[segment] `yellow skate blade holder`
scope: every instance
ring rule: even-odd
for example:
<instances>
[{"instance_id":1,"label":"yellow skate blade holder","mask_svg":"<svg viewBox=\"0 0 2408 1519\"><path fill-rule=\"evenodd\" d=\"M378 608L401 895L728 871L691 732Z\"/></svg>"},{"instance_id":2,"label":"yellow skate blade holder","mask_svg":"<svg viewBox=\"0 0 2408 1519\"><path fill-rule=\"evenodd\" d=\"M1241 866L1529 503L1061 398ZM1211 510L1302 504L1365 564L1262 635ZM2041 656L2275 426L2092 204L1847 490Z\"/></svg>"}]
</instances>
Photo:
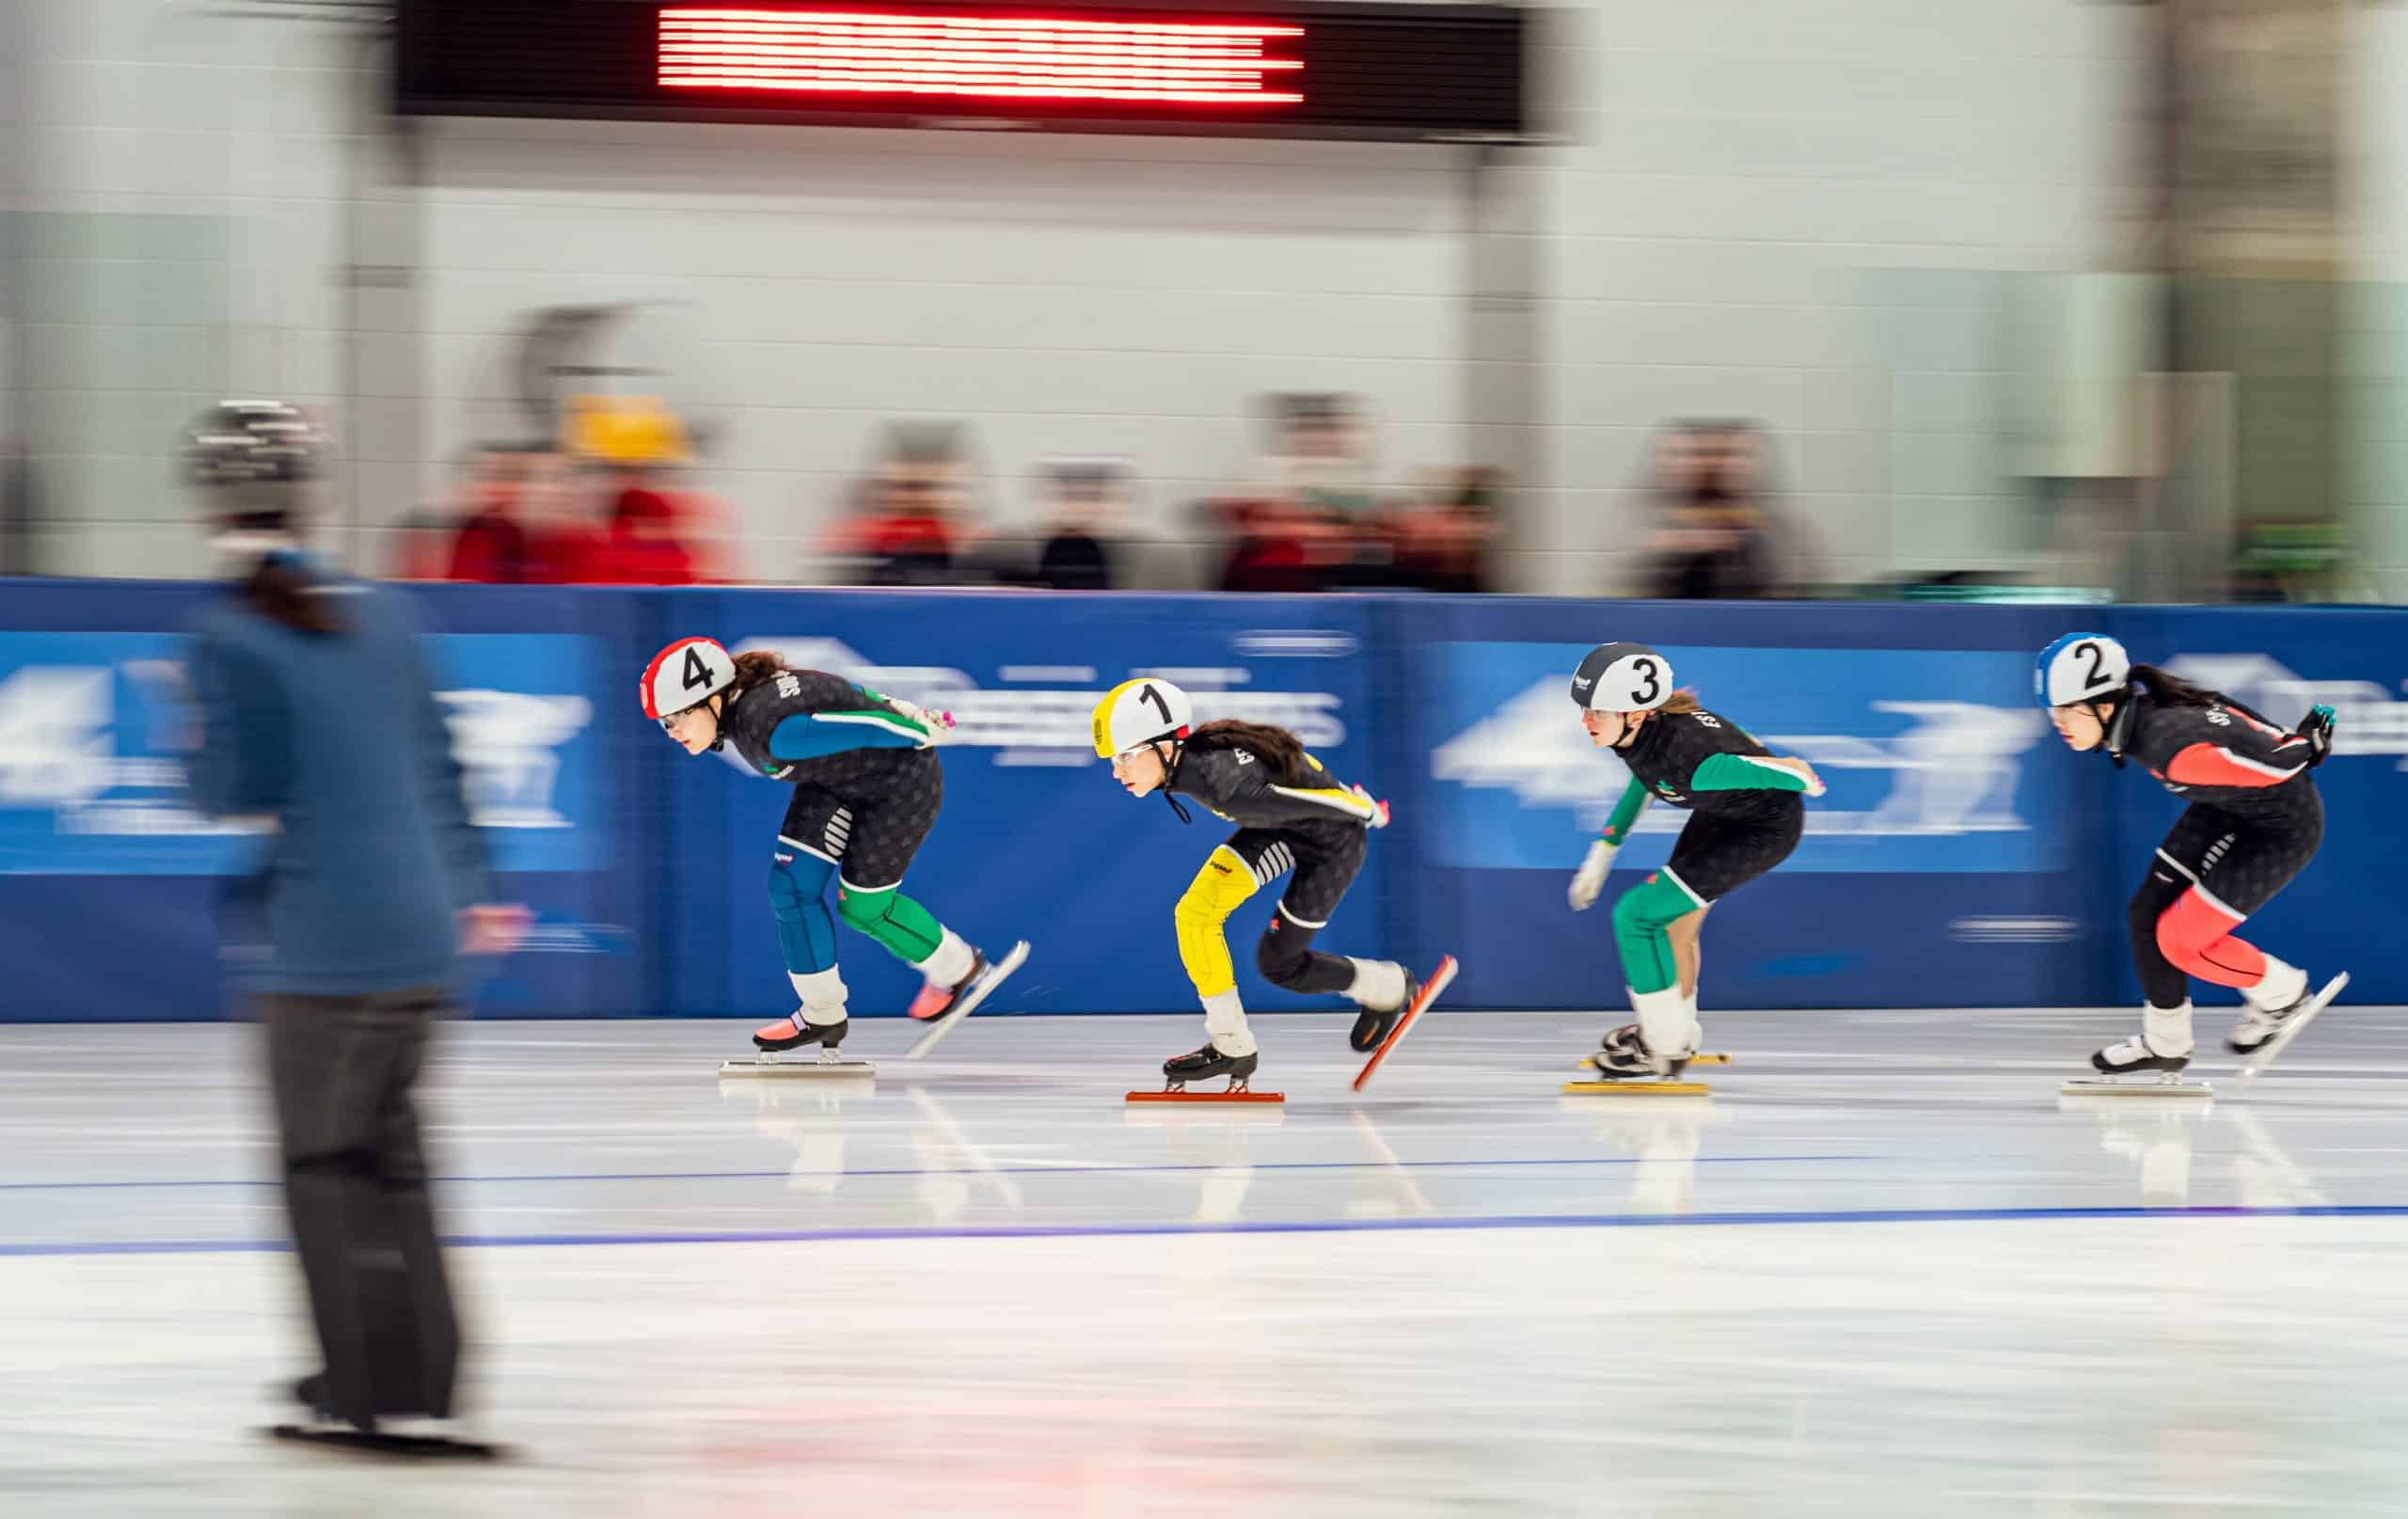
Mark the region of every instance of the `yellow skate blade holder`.
<instances>
[{"instance_id":1,"label":"yellow skate blade holder","mask_svg":"<svg viewBox=\"0 0 2408 1519\"><path fill-rule=\"evenodd\" d=\"M1562 1084L1561 1093L1566 1096L1598 1096L1641 1098L1704 1097L1712 1095L1710 1086L1703 1083L1659 1080L1633 1081L1575 1081Z\"/></svg>"}]
</instances>

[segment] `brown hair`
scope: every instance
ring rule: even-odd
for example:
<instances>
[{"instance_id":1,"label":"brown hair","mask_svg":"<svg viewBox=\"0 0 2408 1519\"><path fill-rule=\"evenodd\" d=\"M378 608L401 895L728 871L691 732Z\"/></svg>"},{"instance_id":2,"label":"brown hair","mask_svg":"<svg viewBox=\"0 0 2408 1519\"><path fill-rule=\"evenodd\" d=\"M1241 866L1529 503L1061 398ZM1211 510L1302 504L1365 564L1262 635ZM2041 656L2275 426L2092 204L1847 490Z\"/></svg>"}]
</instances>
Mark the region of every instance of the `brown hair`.
<instances>
[{"instance_id":1,"label":"brown hair","mask_svg":"<svg viewBox=\"0 0 2408 1519\"><path fill-rule=\"evenodd\" d=\"M316 636L327 636L342 631L345 625L333 609L333 603L292 558L273 554L262 557L240 590L245 602L261 616L288 628Z\"/></svg>"},{"instance_id":2,"label":"brown hair","mask_svg":"<svg viewBox=\"0 0 2408 1519\"><path fill-rule=\"evenodd\" d=\"M2135 663L2131 668L2130 678L2147 688L2153 702L2160 705L2178 707L2198 707L2220 704L2234 705L2229 699L2220 693L2200 687L2149 664Z\"/></svg>"},{"instance_id":3,"label":"brown hair","mask_svg":"<svg viewBox=\"0 0 2408 1519\"><path fill-rule=\"evenodd\" d=\"M731 695L767 682L787 668L781 656L774 652L755 650L734 656L735 682L727 690Z\"/></svg>"},{"instance_id":4,"label":"brown hair","mask_svg":"<svg viewBox=\"0 0 2408 1519\"><path fill-rule=\"evenodd\" d=\"M1235 720L1220 720L1195 727L1186 742L1190 748L1209 751L1215 750L1244 749L1255 754L1285 782L1301 782L1312 779L1315 773L1300 740L1287 729Z\"/></svg>"},{"instance_id":5,"label":"brown hair","mask_svg":"<svg viewBox=\"0 0 2408 1519\"><path fill-rule=\"evenodd\" d=\"M1702 711L1702 706L1693 689L1685 688L1675 690L1666 701L1654 710L1664 715L1685 715Z\"/></svg>"}]
</instances>

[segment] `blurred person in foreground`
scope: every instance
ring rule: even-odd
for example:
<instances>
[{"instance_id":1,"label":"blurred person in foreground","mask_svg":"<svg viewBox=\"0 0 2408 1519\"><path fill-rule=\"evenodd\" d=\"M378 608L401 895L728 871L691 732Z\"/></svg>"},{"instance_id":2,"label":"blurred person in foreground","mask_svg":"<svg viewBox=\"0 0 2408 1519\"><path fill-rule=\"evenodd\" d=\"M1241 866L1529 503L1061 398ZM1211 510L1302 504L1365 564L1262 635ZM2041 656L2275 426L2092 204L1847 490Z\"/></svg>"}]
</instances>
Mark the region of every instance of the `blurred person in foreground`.
<instances>
[{"instance_id":1,"label":"blurred person in foreground","mask_svg":"<svg viewBox=\"0 0 2408 1519\"><path fill-rule=\"evenodd\" d=\"M228 403L203 419L188 441L214 531L212 547L233 590L200 614L190 671L200 723L189 781L194 808L206 815L264 819L273 827L262 870L242 894L264 941L251 965L277 1115L290 1222L325 1365L292 1389L310 1420L277 1433L386 1451L480 1456L493 1449L442 1433L405 1433L388 1420L452 1417L460 1347L412 1099L436 1019L452 1009L458 955L505 952L524 934L525 910L498 904L488 861L470 819L413 614L400 595L336 575L299 548L302 495L321 469L324 443L312 421L291 405Z\"/></svg>"}]
</instances>

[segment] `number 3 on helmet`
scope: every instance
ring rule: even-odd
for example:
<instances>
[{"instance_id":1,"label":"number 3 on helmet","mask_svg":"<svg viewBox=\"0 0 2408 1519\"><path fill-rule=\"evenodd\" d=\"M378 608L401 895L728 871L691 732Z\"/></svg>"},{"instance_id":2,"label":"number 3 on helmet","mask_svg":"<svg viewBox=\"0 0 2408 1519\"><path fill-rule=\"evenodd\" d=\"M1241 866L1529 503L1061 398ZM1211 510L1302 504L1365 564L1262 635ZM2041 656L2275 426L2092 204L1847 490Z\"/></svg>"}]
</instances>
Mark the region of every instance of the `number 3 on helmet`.
<instances>
[{"instance_id":1,"label":"number 3 on helmet","mask_svg":"<svg viewBox=\"0 0 2408 1519\"><path fill-rule=\"evenodd\" d=\"M2040 706L2052 708L2080 702L2108 699L2123 688L2131 678L2131 661L2124 646L2115 639L2099 633L2076 632L2060 637L2040 653L2035 670L2035 693Z\"/></svg>"},{"instance_id":2,"label":"number 3 on helmet","mask_svg":"<svg viewBox=\"0 0 2408 1519\"><path fill-rule=\"evenodd\" d=\"M1193 722L1193 704L1187 694L1175 685L1162 679L1142 677L1119 683L1103 696L1092 714L1092 738L1097 756L1111 759L1157 740L1186 737Z\"/></svg>"},{"instance_id":3,"label":"number 3 on helmet","mask_svg":"<svg viewBox=\"0 0 2408 1519\"><path fill-rule=\"evenodd\" d=\"M1663 705L1675 693L1671 662L1652 648L1633 642L1620 641L1598 645L1583 657L1574 674L1569 695L1584 711L1623 712L1652 710Z\"/></svg>"},{"instance_id":4,"label":"number 3 on helmet","mask_svg":"<svg viewBox=\"0 0 2408 1519\"><path fill-rule=\"evenodd\" d=\"M673 641L655 656L642 672L640 694L646 718L664 724L686 710L732 687L736 679L735 661L721 643L707 638L686 638Z\"/></svg>"}]
</instances>

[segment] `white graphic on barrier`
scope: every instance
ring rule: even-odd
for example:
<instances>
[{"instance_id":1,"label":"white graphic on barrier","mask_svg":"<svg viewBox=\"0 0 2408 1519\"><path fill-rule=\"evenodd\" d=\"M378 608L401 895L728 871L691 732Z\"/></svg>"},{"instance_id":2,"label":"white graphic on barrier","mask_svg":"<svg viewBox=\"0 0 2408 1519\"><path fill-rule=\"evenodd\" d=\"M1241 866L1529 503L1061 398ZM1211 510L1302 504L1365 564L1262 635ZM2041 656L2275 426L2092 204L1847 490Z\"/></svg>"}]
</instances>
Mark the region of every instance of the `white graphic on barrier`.
<instances>
[{"instance_id":1,"label":"white graphic on barrier","mask_svg":"<svg viewBox=\"0 0 2408 1519\"><path fill-rule=\"evenodd\" d=\"M484 828L547 829L570 827L572 821L556 811L552 802L562 763L554 752L578 734L592 720L592 704L583 696L545 695L488 689L468 689L439 692L457 761L461 764L472 821Z\"/></svg>"},{"instance_id":2,"label":"white graphic on barrier","mask_svg":"<svg viewBox=\"0 0 2408 1519\"><path fill-rule=\"evenodd\" d=\"M966 671L953 667L880 665L839 640L810 635L760 635L731 645L734 652L771 651L794 667L827 671L882 694L953 712L957 725L949 746L991 748L997 765L1037 767L1094 765L1090 728L1092 709L1117 677L1094 672L1095 686L982 688ZM1337 693L1252 688L1255 672L1240 665L1180 668L1174 676L1192 689L1198 722L1232 717L1287 727L1309 747L1335 747L1347 737ZM1165 669L1132 667L1130 673L1174 674ZM734 753L722 750L722 757L747 769ZM1030 667L1014 666L1012 674L1028 674Z\"/></svg>"},{"instance_id":3,"label":"white graphic on barrier","mask_svg":"<svg viewBox=\"0 0 2408 1519\"><path fill-rule=\"evenodd\" d=\"M187 756L199 739L183 666L172 659L140 658L109 665L25 665L0 680L0 808L52 812L57 835L201 837L262 833L275 826L263 817L203 817L187 802ZM473 819L481 828L555 829L573 826L553 805L562 763L554 752L590 723L593 708L585 697L473 689L440 692ZM148 753L119 753L119 671L137 688L149 732Z\"/></svg>"},{"instance_id":4,"label":"white graphic on barrier","mask_svg":"<svg viewBox=\"0 0 2408 1519\"><path fill-rule=\"evenodd\" d=\"M2178 676L2229 696L2277 724L2296 723L2311 706L2321 704L2335 708L2336 725L2332 758L2389 755L2401 756L2396 767L2408 771L2408 701L2395 697L2377 681L2317 679L2301 676L2278 661L2261 654L2183 655L2164 667Z\"/></svg>"},{"instance_id":5,"label":"white graphic on barrier","mask_svg":"<svg viewBox=\"0 0 2408 1519\"><path fill-rule=\"evenodd\" d=\"M1915 726L1895 737L1877 738L1849 735L1758 735L1772 751L1804 757L1819 770L1878 769L1892 772L1891 788L1878 806L1861 813L1810 807L1806 823L1809 833L1889 836L2028 831L2030 825L2013 807L2021 760L2048 727L2038 711L1951 701L1872 702L1871 710L1909 717ZM1432 775L1473 787L1511 790L1524 805L1574 808L1583 828L1600 827L1622 788L1621 767L1604 763L1578 724L1566 720L1561 686L1551 679L1529 688L1434 751ZM1642 816L1635 832L1675 832L1687 822L1684 814L1652 812Z\"/></svg>"}]
</instances>

